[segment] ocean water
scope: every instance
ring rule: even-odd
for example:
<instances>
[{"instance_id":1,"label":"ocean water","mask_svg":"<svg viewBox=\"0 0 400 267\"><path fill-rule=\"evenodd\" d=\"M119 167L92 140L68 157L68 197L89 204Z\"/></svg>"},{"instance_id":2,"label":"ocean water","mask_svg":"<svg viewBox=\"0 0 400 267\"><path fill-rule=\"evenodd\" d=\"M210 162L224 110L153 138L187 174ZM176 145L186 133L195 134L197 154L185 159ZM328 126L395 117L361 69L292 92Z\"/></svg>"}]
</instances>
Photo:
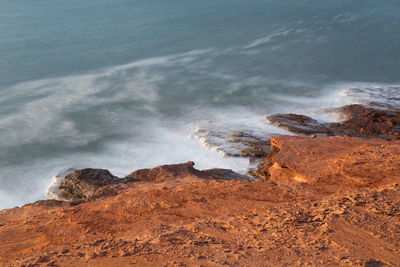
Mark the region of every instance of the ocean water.
<instances>
[{"instance_id":1,"label":"ocean water","mask_svg":"<svg viewBox=\"0 0 400 267\"><path fill-rule=\"evenodd\" d=\"M7 208L45 198L45 193L53 175L69 168L106 168L116 175L123 176L136 169L193 160L199 169L219 167L243 171L249 166L248 159L226 158L203 146L191 135L199 128L228 131L261 129L266 132L280 134L285 132L266 123L265 115L277 112L299 112L329 119L318 113L319 108L339 106L348 103L372 100L399 102L400 40L400 0L350 0L325 1L317 0L201 0L73 0L65 1L43 0L0 0L0 208Z\"/></svg>"}]
</instances>

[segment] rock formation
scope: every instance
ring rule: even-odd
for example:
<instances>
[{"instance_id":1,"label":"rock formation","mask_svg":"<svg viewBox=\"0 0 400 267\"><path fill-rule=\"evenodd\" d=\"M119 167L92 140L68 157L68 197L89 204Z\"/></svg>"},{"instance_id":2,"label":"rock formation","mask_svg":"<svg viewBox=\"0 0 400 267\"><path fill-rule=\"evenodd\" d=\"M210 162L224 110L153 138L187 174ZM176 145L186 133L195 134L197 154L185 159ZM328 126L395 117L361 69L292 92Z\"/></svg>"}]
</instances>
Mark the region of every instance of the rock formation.
<instances>
[{"instance_id":1,"label":"rock formation","mask_svg":"<svg viewBox=\"0 0 400 267\"><path fill-rule=\"evenodd\" d=\"M50 200L37 202L23 207L0 211L0 265L31 266L39 265L56 266L118 266L130 264L160 266L164 264L181 266L208 265L323 265L400 266L400 157L400 142L370 139L341 137L321 138L286 136L272 137L272 150L267 160L269 167L264 170L269 174L269 181L229 180L221 179L228 171L215 170L201 171L194 168L192 163L169 165L133 172L124 183L114 183L98 188L88 201L80 204Z\"/></svg>"},{"instance_id":2,"label":"rock formation","mask_svg":"<svg viewBox=\"0 0 400 267\"><path fill-rule=\"evenodd\" d=\"M295 114L276 114L267 116L267 120L276 125L294 133L308 135L331 136L337 135L341 136L375 138L390 140L400 139L400 110L390 106L371 103L368 105L349 105L341 107L338 111L346 118L343 122L321 123L307 116Z\"/></svg>"},{"instance_id":3,"label":"rock formation","mask_svg":"<svg viewBox=\"0 0 400 267\"><path fill-rule=\"evenodd\" d=\"M245 131L244 130L231 132L211 130L198 130L191 136L198 140L207 147L218 152L224 156L233 157L247 157L251 160L256 160L265 156L268 154L270 145L269 141L270 135L249 130Z\"/></svg>"},{"instance_id":4,"label":"rock formation","mask_svg":"<svg viewBox=\"0 0 400 267\"><path fill-rule=\"evenodd\" d=\"M303 115L289 114L277 114L267 117L271 122L298 134L314 136L277 136L270 138L239 131L232 134L203 132L198 135L228 155L248 157L261 160L263 164L252 174L264 180L252 181L249 177L224 169L196 170L193 162L160 166L150 169L137 170L121 179L106 170L90 169L76 170L66 175L61 175L50 191L55 198L69 201L46 200L12 209L0 211L0 266L115 266L134 265L157 266L206 266L239 265L260 266L267 265L292 266L313 265L400 266L400 111L393 106L376 103L343 106L339 111L346 117L342 122L324 123ZM233 147L223 147L218 140L227 141Z\"/></svg>"},{"instance_id":5,"label":"rock formation","mask_svg":"<svg viewBox=\"0 0 400 267\"><path fill-rule=\"evenodd\" d=\"M159 181L172 180L177 179L185 177L193 177L207 179L224 179L228 180L235 179L249 179L249 177L236 173L231 170L227 169L213 169L205 170L201 171L194 168L195 163L191 161L184 164L178 164L164 165L160 166L150 169L143 169L135 171L125 177L126 179L134 181L161 182Z\"/></svg>"},{"instance_id":6,"label":"rock formation","mask_svg":"<svg viewBox=\"0 0 400 267\"><path fill-rule=\"evenodd\" d=\"M117 177L112 175L108 170L100 169L94 169L86 168L88 169L76 170L64 177L60 183L58 195L57 199L61 200L70 201L83 201L88 199L95 193L98 188L111 184L119 183L121 180Z\"/></svg>"}]
</instances>

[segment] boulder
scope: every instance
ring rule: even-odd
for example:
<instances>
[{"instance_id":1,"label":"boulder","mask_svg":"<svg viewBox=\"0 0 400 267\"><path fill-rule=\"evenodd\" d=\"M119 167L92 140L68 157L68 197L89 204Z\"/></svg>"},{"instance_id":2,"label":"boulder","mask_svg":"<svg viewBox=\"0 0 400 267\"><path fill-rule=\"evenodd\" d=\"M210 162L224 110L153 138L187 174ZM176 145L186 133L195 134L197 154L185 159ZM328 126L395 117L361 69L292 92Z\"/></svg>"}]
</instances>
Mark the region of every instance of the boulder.
<instances>
[{"instance_id":1,"label":"boulder","mask_svg":"<svg viewBox=\"0 0 400 267\"><path fill-rule=\"evenodd\" d=\"M104 186L121 182L122 180L115 176L111 174L108 170L102 169L96 169L86 168L88 169L76 170L64 177L60 184L59 188L59 192L57 194L58 200L71 201L75 202L78 201L84 201L91 197L95 193L97 189Z\"/></svg>"},{"instance_id":2,"label":"boulder","mask_svg":"<svg viewBox=\"0 0 400 267\"><path fill-rule=\"evenodd\" d=\"M198 170L193 167L195 163L190 161L182 164L174 164L157 166L157 167L149 169L143 169L137 170L126 176L125 179L132 181L160 182L161 181L173 179L180 178L187 176L200 176L203 174Z\"/></svg>"}]
</instances>

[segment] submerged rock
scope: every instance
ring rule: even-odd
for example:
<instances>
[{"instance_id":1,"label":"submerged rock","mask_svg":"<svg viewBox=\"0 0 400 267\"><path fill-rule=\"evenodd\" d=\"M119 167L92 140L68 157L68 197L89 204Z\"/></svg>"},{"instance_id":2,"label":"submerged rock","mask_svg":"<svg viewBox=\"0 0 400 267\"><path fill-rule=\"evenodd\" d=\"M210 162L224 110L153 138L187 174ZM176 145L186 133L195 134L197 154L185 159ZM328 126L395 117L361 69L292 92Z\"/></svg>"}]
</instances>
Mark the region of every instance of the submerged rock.
<instances>
[{"instance_id":1,"label":"submerged rock","mask_svg":"<svg viewBox=\"0 0 400 267\"><path fill-rule=\"evenodd\" d=\"M88 169L76 170L69 174L64 177L60 183L59 190L56 194L58 200L71 201L83 201L88 199L95 193L97 189L104 186L121 182L121 179L111 174L108 170L102 169L96 169L86 168Z\"/></svg>"},{"instance_id":2,"label":"submerged rock","mask_svg":"<svg viewBox=\"0 0 400 267\"><path fill-rule=\"evenodd\" d=\"M232 132L220 130L203 130L199 129L191 135L196 139L199 140L202 145L223 155L229 157L247 157L253 160L263 157L268 154L270 145L269 141L269 137L275 135L273 134L268 135L264 133L259 133L254 131L248 130L234 131Z\"/></svg>"}]
</instances>

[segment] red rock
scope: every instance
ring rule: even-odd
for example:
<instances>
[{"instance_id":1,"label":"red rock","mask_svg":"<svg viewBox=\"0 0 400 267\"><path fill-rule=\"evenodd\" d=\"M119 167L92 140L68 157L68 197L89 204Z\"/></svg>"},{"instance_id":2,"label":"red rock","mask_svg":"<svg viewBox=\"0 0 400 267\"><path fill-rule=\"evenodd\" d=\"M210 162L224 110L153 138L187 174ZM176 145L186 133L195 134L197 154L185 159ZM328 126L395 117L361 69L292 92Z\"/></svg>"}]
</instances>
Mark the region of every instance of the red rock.
<instances>
[{"instance_id":1,"label":"red rock","mask_svg":"<svg viewBox=\"0 0 400 267\"><path fill-rule=\"evenodd\" d=\"M104 192L79 205L54 201L43 201L22 207L0 211L0 266L42 265L77 266L123 266L131 264L152 266L165 265L202 265L206 266L225 265L247 265L251 266L276 265L296 266L301 265L353 265L360 266L379 265L400 266L400 238L399 234L400 214L399 142L369 139L336 137L328 138L316 138L283 136L272 138L273 146L269 158L271 165L265 170L271 173L271 181L225 180L215 180L213 175L222 176L227 172L218 170L204 171L195 170L192 163L163 166L134 173L134 182L107 185L100 188Z\"/></svg>"},{"instance_id":2,"label":"red rock","mask_svg":"<svg viewBox=\"0 0 400 267\"><path fill-rule=\"evenodd\" d=\"M376 139L355 138L345 137L315 138L292 136L276 136L271 139L273 153L270 154L264 165L263 170L269 174L269 179L273 181L291 181L304 182L314 184L325 184L345 186L377 186L390 184L400 181L400 141L388 141Z\"/></svg>"}]
</instances>

